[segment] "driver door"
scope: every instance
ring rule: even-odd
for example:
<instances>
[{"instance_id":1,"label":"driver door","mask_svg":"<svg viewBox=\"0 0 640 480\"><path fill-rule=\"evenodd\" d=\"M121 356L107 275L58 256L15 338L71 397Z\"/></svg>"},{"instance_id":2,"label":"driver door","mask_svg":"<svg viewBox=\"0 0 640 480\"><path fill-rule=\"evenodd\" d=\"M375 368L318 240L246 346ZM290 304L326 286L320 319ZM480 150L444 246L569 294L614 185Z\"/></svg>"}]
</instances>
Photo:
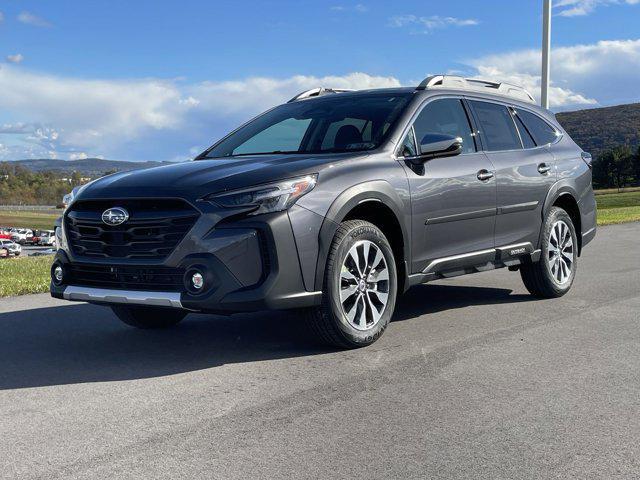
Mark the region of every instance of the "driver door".
<instances>
[{"instance_id":1,"label":"driver door","mask_svg":"<svg viewBox=\"0 0 640 480\"><path fill-rule=\"evenodd\" d=\"M415 118L405 137L399 153L401 158L411 156L412 152L419 152L420 140L428 134L436 133L457 136L463 138L463 150L461 154L453 157L431 159L418 166L413 165L407 161L403 161L409 182L412 210L412 273L422 272L430 266L429 272L441 265L444 269L447 263L432 263L445 258L493 249L497 191L493 165L477 143L476 129L472 127L471 117L463 100L455 97L440 97L428 101ZM474 264L474 256L469 257L470 264Z\"/></svg>"}]
</instances>

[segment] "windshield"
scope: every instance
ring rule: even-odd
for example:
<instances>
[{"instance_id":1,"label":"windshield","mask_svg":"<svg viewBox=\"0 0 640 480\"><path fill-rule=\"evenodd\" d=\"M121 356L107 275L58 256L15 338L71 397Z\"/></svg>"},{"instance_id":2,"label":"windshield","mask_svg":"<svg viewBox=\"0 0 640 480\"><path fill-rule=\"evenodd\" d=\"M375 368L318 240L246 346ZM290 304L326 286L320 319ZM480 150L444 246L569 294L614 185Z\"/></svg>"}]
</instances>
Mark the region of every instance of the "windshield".
<instances>
[{"instance_id":1,"label":"windshield","mask_svg":"<svg viewBox=\"0 0 640 480\"><path fill-rule=\"evenodd\" d=\"M196 159L279 153L278 154L348 152L370 150L379 147L384 140L411 97L410 93L374 93L353 95L334 94L307 101L299 101L285 104L271 110L255 119L215 145Z\"/></svg>"}]
</instances>

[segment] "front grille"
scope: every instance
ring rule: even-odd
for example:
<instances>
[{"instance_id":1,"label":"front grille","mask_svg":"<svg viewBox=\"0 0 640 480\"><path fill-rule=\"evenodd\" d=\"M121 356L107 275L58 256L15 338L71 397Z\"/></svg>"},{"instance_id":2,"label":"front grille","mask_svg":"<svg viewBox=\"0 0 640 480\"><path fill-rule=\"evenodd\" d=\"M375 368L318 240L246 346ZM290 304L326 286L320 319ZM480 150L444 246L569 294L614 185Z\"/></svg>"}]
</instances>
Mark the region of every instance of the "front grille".
<instances>
[{"instance_id":1,"label":"front grille","mask_svg":"<svg viewBox=\"0 0 640 480\"><path fill-rule=\"evenodd\" d=\"M141 259L153 259L162 260L168 256L194 225L199 215L198 211L182 200L163 199L144 200L106 201L78 201L71 206L65 215L65 222L69 244L74 254L78 256L93 258ZM129 212L129 219L121 225L111 227L102 221L102 212L113 207L123 207Z\"/></svg>"},{"instance_id":2,"label":"front grille","mask_svg":"<svg viewBox=\"0 0 640 480\"><path fill-rule=\"evenodd\" d=\"M184 290L183 283L184 269L161 267L116 266L80 264L75 263L68 266L69 284L89 287L115 289L150 291L156 291L179 292Z\"/></svg>"}]
</instances>

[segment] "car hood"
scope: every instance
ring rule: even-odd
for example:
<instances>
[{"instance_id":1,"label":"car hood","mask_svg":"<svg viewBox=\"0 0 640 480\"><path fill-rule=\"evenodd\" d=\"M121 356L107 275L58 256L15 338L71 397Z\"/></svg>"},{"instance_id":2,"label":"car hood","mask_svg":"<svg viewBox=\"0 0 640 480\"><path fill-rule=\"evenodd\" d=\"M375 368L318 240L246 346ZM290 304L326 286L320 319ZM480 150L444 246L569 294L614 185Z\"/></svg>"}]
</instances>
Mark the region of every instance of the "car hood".
<instances>
[{"instance_id":1,"label":"car hood","mask_svg":"<svg viewBox=\"0 0 640 480\"><path fill-rule=\"evenodd\" d=\"M77 199L165 197L179 197L196 200L209 194L232 190L312 173L318 173L319 169L332 163L354 158L355 154L342 154L328 155L324 154L311 156L297 155L267 155L201 160L113 174L94 181L79 193Z\"/></svg>"}]
</instances>

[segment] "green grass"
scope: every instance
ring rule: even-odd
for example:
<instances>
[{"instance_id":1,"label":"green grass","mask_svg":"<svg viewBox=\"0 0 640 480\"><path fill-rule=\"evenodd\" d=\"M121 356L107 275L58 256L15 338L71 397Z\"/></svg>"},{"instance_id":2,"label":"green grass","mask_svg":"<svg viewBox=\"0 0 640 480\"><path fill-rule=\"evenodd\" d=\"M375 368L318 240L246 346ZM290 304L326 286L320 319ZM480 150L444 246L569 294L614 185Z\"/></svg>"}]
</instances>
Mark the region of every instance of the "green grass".
<instances>
[{"instance_id":1,"label":"green grass","mask_svg":"<svg viewBox=\"0 0 640 480\"><path fill-rule=\"evenodd\" d=\"M62 213L61 209L60 214L42 213L31 211L8 211L0 210L0 226L36 229L51 230L53 229L54 222Z\"/></svg>"},{"instance_id":2,"label":"green grass","mask_svg":"<svg viewBox=\"0 0 640 480\"><path fill-rule=\"evenodd\" d=\"M29 294L32 293L40 293L48 291L50 279L50 267L52 263L52 256L39 256L37 257L21 257L4 259L0 259L0 297Z\"/></svg>"},{"instance_id":3,"label":"green grass","mask_svg":"<svg viewBox=\"0 0 640 480\"><path fill-rule=\"evenodd\" d=\"M631 206L633 207L613 208L598 210L598 215L597 222L599 226L617 224L625 223L629 222L640 221L640 206Z\"/></svg>"},{"instance_id":4,"label":"green grass","mask_svg":"<svg viewBox=\"0 0 640 480\"><path fill-rule=\"evenodd\" d=\"M596 196L596 201L599 209L603 209L627 207L640 206L640 191L635 192L603 194Z\"/></svg>"},{"instance_id":5,"label":"green grass","mask_svg":"<svg viewBox=\"0 0 640 480\"><path fill-rule=\"evenodd\" d=\"M597 194L596 199L598 210L598 225L604 225L617 224L636 221L640 221L640 191L634 191L632 192Z\"/></svg>"},{"instance_id":6,"label":"green grass","mask_svg":"<svg viewBox=\"0 0 640 480\"><path fill-rule=\"evenodd\" d=\"M640 187L624 187L620 189L614 188L604 189L600 189L594 191L594 192L596 196L608 194L616 194L628 192L640 192Z\"/></svg>"}]
</instances>

